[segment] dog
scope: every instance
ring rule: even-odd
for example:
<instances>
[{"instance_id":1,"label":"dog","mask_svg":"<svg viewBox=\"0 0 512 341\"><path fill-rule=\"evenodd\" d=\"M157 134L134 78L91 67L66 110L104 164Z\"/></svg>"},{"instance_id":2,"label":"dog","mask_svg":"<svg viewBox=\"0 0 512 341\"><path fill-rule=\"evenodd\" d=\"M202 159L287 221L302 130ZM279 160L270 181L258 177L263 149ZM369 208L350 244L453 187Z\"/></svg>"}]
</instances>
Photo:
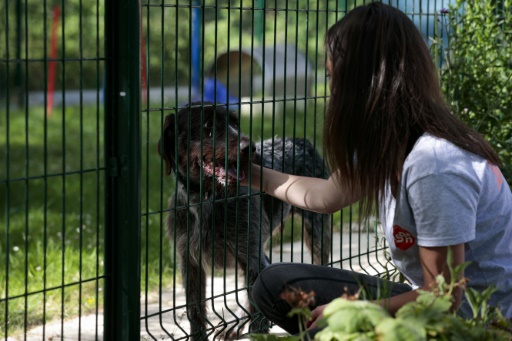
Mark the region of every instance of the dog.
<instances>
[{"instance_id":1,"label":"dog","mask_svg":"<svg viewBox=\"0 0 512 341\"><path fill-rule=\"evenodd\" d=\"M169 213L166 221L167 235L178 256L178 262L186 295L187 315L191 325L190 335L193 340L206 340L213 332L215 337L230 339L236 338L246 322L239 322L230 328L225 324L222 331L207 332L211 326L206 317L206 272L208 268L238 267L244 276L249 298L252 285L260 271L270 264L265 252L265 246L273 231L283 225L283 219L293 213L302 215L306 233L306 242L316 264L327 264L331 248L330 228L331 216L301 210L268 195L254 190L250 193L248 188L240 185L240 181L247 177L251 162L287 173L327 178L329 174L322 158L308 139L274 138L256 144L240 131L237 114L222 106L196 102L166 117L158 149L165 162L166 174L174 173L177 187L169 200ZM249 303L245 310L250 316L249 332L268 333L269 322L257 314L255 306Z\"/></svg>"}]
</instances>

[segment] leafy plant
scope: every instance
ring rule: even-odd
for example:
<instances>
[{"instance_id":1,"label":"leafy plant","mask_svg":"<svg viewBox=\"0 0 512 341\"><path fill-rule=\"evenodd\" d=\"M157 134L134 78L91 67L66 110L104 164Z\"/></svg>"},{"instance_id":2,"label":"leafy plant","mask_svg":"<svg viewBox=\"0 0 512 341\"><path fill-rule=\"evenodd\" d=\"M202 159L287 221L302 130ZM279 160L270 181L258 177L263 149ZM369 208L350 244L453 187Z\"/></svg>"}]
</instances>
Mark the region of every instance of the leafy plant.
<instances>
[{"instance_id":1,"label":"leafy plant","mask_svg":"<svg viewBox=\"0 0 512 341\"><path fill-rule=\"evenodd\" d=\"M464 319L451 311L453 303L453 291L459 288L465 288L467 279L460 277L468 263L464 263L454 268L450 268L451 283L447 283L442 275L436 276L436 284L430 291L420 290L418 298L414 301L406 304L399 309L394 317L390 316L386 310L379 305L372 302L346 300L342 298L333 301L324 311L324 315L327 322L326 328L317 334L317 339L321 341L342 340L465 340L509 340L512 336L508 329L512 325L503 317L498 309L488 305L489 300L495 289L490 287L482 292L467 287L466 296L473 310L473 317L469 319ZM451 264L451 253L447 264Z\"/></svg>"},{"instance_id":2,"label":"leafy plant","mask_svg":"<svg viewBox=\"0 0 512 341\"><path fill-rule=\"evenodd\" d=\"M284 290L281 294L281 299L287 302L292 308L288 315L290 317L297 316L299 331L299 336L279 336L272 334L253 334L249 335L250 340L255 341L287 341L306 340L311 341L311 338L307 332L307 322L311 320L312 315L311 314L310 306L315 304L314 292L312 291L308 293L298 289L291 287Z\"/></svg>"}]
</instances>

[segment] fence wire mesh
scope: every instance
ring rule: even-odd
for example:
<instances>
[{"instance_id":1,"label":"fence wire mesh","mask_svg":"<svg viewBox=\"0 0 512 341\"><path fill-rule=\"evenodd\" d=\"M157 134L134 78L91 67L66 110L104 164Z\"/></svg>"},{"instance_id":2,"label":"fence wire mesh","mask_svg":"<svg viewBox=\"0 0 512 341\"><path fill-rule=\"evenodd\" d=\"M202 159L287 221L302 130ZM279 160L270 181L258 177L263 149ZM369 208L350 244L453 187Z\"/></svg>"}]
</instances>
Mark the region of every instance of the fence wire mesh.
<instances>
[{"instance_id":1,"label":"fence wire mesh","mask_svg":"<svg viewBox=\"0 0 512 341\"><path fill-rule=\"evenodd\" d=\"M103 31L104 7L97 1L83 7L79 1L3 1L0 5L1 20L0 67L0 136L0 234L0 338L8 340L23 339L50 339L56 335L78 337L82 331L98 336L102 334L101 313L103 306L104 268L103 263L104 241L105 172L104 153L104 113L101 95L101 88L104 65ZM69 332L68 323L71 318L77 328Z\"/></svg>"},{"instance_id":2,"label":"fence wire mesh","mask_svg":"<svg viewBox=\"0 0 512 341\"><path fill-rule=\"evenodd\" d=\"M249 229L241 218L248 215L263 228L264 200L259 193L235 193L240 206L233 213L227 204L219 209L210 207L206 170L202 172L203 188L197 181L194 161L197 154L205 155L209 147L195 144L193 131L208 122L209 101L233 111L239 123L238 141L245 135L258 144L271 143L272 149L269 166L281 162L291 164L289 172L300 172L315 164L302 149L296 156L279 137L307 138L320 153L322 149L322 123L326 102L329 96L325 70L324 32L355 5L355 1L192 1L184 3L177 1L154 2L149 1L142 3L142 29L143 69L148 70L143 81L143 134L147 144L143 145L142 262L143 301L141 334L150 339L166 338L186 339L201 318L194 319L194 307L201 301L208 306L203 319L208 321L201 328L211 337L228 334L238 328L259 323L246 318L246 298L250 285L246 283L243 269L233 268L227 260L219 267L207 267L198 275L193 257L207 263L219 254L239 260L237 256L226 254L229 242L216 248L215 240L199 238L217 238L210 230L224 227L232 218L239 222L237 229ZM386 257L386 244L379 232L377 220L365 226L358 226L358 209L356 205L334 214L328 225L317 226L327 231L331 239L325 249L333 249L325 264L377 275L397 275ZM282 228L277 228L263 250L271 262L286 261L312 263L313 259L307 248L307 218L301 213L287 220L288 211L277 212ZM184 165L177 180L172 176L166 177L166 162L155 155L155 147L162 136L166 136L166 117L182 111L189 122L171 127L170 132L178 146L171 152L181 154ZM447 2L396 1L395 5L409 14L426 38L434 33L435 15ZM244 210L242 203L258 197L259 207L249 213ZM186 199L167 202L167 197L182 197L185 188L190 193ZM219 201L230 201L222 191L212 195ZM207 287L204 292L193 294L194 289L201 282ZM220 133L225 127L219 126L219 146L228 138ZM217 158L229 158L227 150ZM191 192L201 192L202 196L190 196ZM173 225L169 236L166 224ZM190 135L189 139L180 139L180 135ZM208 136L196 136L205 142ZM206 159L197 162L203 167ZM213 246L198 247L209 243Z\"/></svg>"},{"instance_id":3,"label":"fence wire mesh","mask_svg":"<svg viewBox=\"0 0 512 341\"><path fill-rule=\"evenodd\" d=\"M325 74L324 32L351 8L371 1L327 0L282 1L278 0L144 0L108 1L6 0L1 3L0 86L0 218L0 338L8 340L57 339L184 340L191 337L191 330L201 330L211 338L252 326L257 330L261 320L248 318L252 312L246 303L251 277L266 261L316 263L377 275L398 276L387 255L377 218L360 227L357 204L325 218L275 205L264 194L229 183L230 176L241 177L240 170L230 168L233 162L241 164L245 161L241 147L246 139L268 148L264 160L271 167L281 167L290 172L315 172L326 175L321 163L323 118L330 91ZM438 18L455 0L398 0L385 2L402 9L416 23L442 69L445 65L444 52L448 31L440 29ZM512 147L510 119L504 107L501 121L506 137L498 142L508 156ZM206 289L187 299L186 293L200 284ZM182 172L177 177L169 156L174 155ZM260 257L250 269L250 251ZM308 246L309 232L314 231L312 252ZM210 174L216 171L221 180L212 183ZM267 243L264 229L273 230ZM214 261L221 266L200 268ZM207 312L193 310L204 304ZM191 324L192 313L201 316ZM183 113L182 122L178 124L177 113ZM210 101L220 108L212 111ZM236 148L226 148L232 140ZM223 149L211 155L210 149ZM259 177L249 172L243 176Z\"/></svg>"}]
</instances>

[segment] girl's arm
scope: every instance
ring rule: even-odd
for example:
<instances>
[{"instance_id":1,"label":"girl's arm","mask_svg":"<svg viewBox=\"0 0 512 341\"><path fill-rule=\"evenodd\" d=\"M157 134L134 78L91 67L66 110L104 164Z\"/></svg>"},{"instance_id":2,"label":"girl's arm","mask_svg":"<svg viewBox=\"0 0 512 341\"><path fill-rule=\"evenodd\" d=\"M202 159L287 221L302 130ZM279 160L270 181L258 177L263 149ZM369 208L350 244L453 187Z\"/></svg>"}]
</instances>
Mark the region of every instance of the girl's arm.
<instances>
[{"instance_id":1,"label":"girl's arm","mask_svg":"<svg viewBox=\"0 0 512 341\"><path fill-rule=\"evenodd\" d=\"M352 193L347 190L343 191L332 175L327 179L299 176L291 175L280 172L253 164L252 166L251 187L255 189L260 189L260 184L262 191L279 199L300 208L321 213L332 213L352 204L359 199L358 193ZM241 184L245 186L249 186L246 178Z\"/></svg>"},{"instance_id":2,"label":"girl's arm","mask_svg":"<svg viewBox=\"0 0 512 341\"><path fill-rule=\"evenodd\" d=\"M424 278L424 283L420 290L431 291L436 284L435 277L439 274L443 274L447 283L450 283L450 273L447 261L448 249L452 248L452 268L464 262L464 243L447 247L419 247L419 256L422 262ZM409 302L416 300L419 294L417 289L385 299L378 300L376 303L384 307L393 315L404 305ZM323 315L323 311L328 304L319 306L312 311L312 319L308 324L308 328L317 328L317 322ZM459 307L463 293L463 289L458 287L453 290L454 301L452 309L456 309ZM462 277L463 274L458 274Z\"/></svg>"},{"instance_id":3,"label":"girl's arm","mask_svg":"<svg viewBox=\"0 0 512 341\"><path fill-rule=\"evenodd\" d=\"M438 274L442 274L445 278L446 282L450 284L451 278L447 260L449 247L452 251L452 269L464 262L464 243L451 246L443 247L419 247L419 255L423 270L423 277L424 284L420 289L427 291L431 291L437 284L435 279ZM418 295L417 289L409 292L392 297L388 299L382 300L379 303L387 309L391 314L395 314L398 309L405 304L416 299ZM457 309L460 305L463 293L463 289L459 287L453 289L453 295L454 301L452 309ZM463 273L458 275L462 277ZM456 281L461 279L457 277Z\"/></svg>"}]
</instances>

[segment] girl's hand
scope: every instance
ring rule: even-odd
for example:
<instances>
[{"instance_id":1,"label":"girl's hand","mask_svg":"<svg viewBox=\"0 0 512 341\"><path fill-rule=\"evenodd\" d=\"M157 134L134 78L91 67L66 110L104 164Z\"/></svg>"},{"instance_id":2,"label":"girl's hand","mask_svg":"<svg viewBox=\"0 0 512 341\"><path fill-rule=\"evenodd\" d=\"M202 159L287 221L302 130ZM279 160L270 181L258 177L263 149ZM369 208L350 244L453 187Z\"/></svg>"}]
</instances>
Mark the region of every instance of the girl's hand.
<instances>
[{"instance_id":1,"label":"girl's hand","mask_svg":"<svg viewBox=\"0 0 512 341\"><path fill-rule=\"evenodd\" d=\"M258 189L260 185L260 177L264 176L263 175L262 173L262 169L259 165L253 164L251 164L251 169L246 173L244 178L240 181L240 185L243 186L251 187L255 189ZM251 172L251 183L249 183L249 172Z\"/></svg>"},{"instance_id":2,"label":"girl's hand","mask_svg":"<svg viewBox=\"0 0 512 341\"><path fill-rule=\"evenodd\" d=\"M318 325L317 324L319 319L323 317L323 311L327 305L327 304L316 307L311 313L312 314L312 318L311 320L307 322L307 328L309 329L313 329L318 327Z\"/></svg>"}]
</instances>

